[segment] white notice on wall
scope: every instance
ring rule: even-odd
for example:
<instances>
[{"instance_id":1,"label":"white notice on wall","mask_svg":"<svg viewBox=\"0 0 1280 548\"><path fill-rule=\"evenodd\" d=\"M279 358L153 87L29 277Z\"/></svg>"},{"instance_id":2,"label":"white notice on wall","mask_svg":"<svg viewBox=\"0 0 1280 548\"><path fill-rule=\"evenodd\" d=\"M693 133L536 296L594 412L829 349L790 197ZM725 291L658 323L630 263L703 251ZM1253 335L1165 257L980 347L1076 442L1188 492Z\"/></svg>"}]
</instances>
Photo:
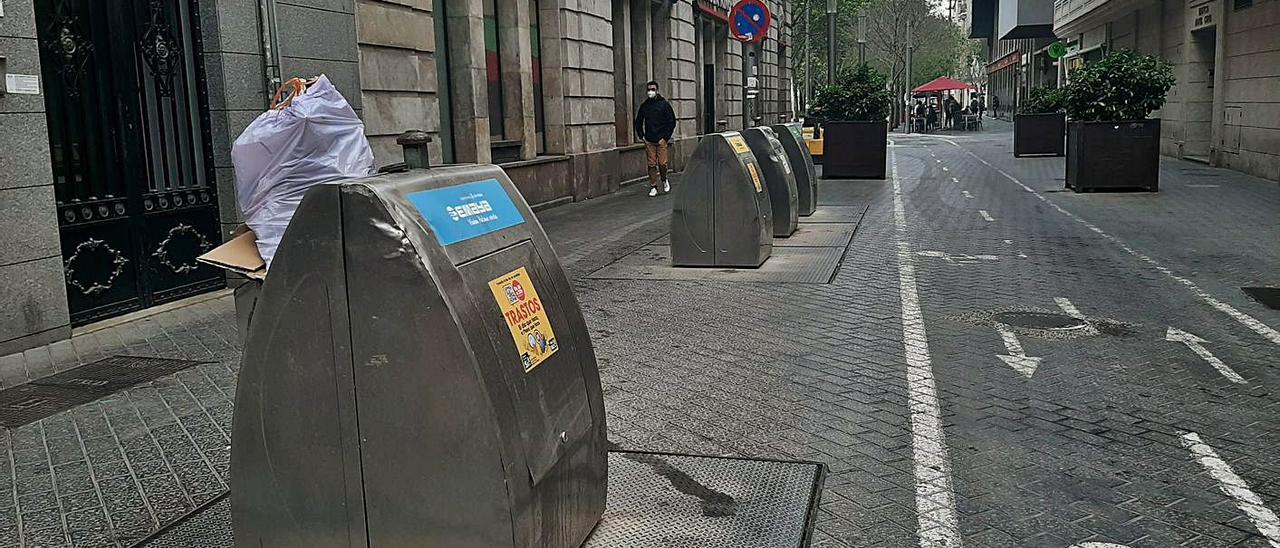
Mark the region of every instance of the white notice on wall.
<instances>
[{"instance_id":1,"label":"white notice on wall","mask_svg":"<svg viewBox=\"0 0 1280 548\"><path fill-rule=\"evenodd\" d=\"M40 95L39 77L36 75L14 74L7 74L5 84L6 92L12 94L19 94Z\"/></svg>"}]
</instances>

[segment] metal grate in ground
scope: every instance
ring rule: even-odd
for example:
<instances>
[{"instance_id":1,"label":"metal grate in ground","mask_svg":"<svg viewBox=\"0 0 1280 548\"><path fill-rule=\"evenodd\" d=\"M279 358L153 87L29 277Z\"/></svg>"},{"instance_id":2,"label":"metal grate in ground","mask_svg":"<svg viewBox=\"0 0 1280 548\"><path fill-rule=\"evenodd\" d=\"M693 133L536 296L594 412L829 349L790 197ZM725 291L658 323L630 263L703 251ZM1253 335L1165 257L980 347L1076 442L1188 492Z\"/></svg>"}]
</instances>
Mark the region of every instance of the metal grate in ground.
<instances>
[{"instance_id":1,"label":"metal grate in ground","mask_svg":"<svg viewBox=\"0 0 1280 548\"><path fill-rule=\"evenodd\" d=\"M810 283L825 284L830 282L845 251L845 247L774 247L770 258L757 269L712 267L673 267L669 245L648 245L593 273L586 278L593 279L748 282L793 283Z\"/></svg>"},{"instance_id":2,"label":"metal grate in ground","mask_svg":"<svg viewBox=\"0 0 1280 548\"><path fill-rule=\"evenodd\" d=\"M174 373L203 362L150 357L122 356L113 356L59 373L0 391L0 426L16 428L145 382Z\"/></svg>"},{"instance_id":3,"label":"metal grate in ground","mask_svg":"<svg viewBox=\"0 0 1280 548\"><path fill-rule=\"evenodd\" d=\"M813 462L764 460L624 451L609 451L608 505L603 518L583 547L667 548L674 545L685 546L739 548L809 547L825 474L825 465ZM225 496L190 514L136 546L150 548L232 548L230 498Z\"/></svg>"},{"instance_id":4,"label":"metal grate in ground","mask_svg":"<svg viewBox=\"0 0 1280 548\"><path fill-rule=\"evenodd\" d=\"M1272 309L1280 310L1280 287L1243 287L1242 290L1249 296L1256 301Z\"/></svg>"},{"instance_id":5,"label":"metal grate in ground","mask_svg":"<svg viewBox=\"0 0 1280 548\"><path fill-rule=\"evenodd\" d=\"M858 223L861 219L867 210L867 206L852 206L822 205L810 216L800 218L801 225L808 223Z\"/></svg>"},{"instance_id":6,"label":"metal grate in ground","mask_svg":"<svg viewBox=\"0 0 1280 548\"><path fill-rule=\"evenodd\" d=\"M856 223L806 223L804 218L802 218L795 233L786 238L773 238L774 247L846 247L850 242L857 227ZM670 246L670 235L669 233L651 243L651 245Z\"/></svg>"}]
</instances>

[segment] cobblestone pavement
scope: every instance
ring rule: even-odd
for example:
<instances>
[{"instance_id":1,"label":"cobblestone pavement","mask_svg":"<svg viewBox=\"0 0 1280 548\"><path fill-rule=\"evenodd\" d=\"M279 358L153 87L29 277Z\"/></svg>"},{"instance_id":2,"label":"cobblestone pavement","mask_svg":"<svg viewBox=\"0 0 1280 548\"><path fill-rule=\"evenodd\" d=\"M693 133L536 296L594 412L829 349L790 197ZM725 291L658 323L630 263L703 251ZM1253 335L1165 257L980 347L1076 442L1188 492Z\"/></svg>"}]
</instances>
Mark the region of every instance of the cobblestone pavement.
<instances>
[{"instance_id":1,"label":"cobblestone pavement","mask_svg":"<svg viewBox=\"0 0 1280 548\"><path fill-rule=\"evenodd\" d=\"M815 546L1072 546L1089 542L1152 546L1280 546L1280 539L1263 536L1280 507L1280 406L1271 385L1280 382L1280 348L1265 331L1280 327L1280 314L1249 299L1238 288L1280 284L1280 185L1180 161L1164 161L1159 194L1062 194L1062 158L1012 159L1008 128L994 123L992 132L952 136L893 136L902 219L895 220L895 181L823 182L821 205L870 205L832 284L771 284L584 279L587 275L666 233L670 199L642 197L643 188L540 213L577 290L600 358L611 439L625 448L819 460L830 466ZM212 361L0 435L0 546L126 546L225 490L231 406L239 342L228 296L117 325L0 361L0 380L5 386L119 353ZM928 437L922 408L934 386L944 440ZM1061 322L1067 331L1002 326L1024 319ZM910 277L923 321L914 322L903 281ZM1206 342L1166 341L1171 326ZM1215 369L1213 361L1239 375L1238 384ZM929 518L953 510L955 526ZM938 469L950 474L923 482L919 476ZM933 383L920 383L920 371L931 372Z\"/></svg>"}]
</instances>

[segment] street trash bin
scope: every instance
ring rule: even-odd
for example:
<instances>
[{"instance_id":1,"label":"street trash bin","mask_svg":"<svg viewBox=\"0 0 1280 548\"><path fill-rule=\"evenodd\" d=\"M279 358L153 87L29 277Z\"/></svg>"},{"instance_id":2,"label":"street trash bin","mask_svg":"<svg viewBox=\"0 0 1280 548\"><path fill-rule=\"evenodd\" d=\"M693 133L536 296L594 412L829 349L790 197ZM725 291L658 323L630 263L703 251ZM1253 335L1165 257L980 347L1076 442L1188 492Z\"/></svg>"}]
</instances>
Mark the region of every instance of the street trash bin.
<instances>
[{"instance_id":1,"label":"street trash bin","mask_svg":"<svg viewBox=\"0 0 1280 548\"><path fill-rule=\"evenodd\" d=\"M772 250L773 223L769 198L758 161L743 136L737 132L704 134L687 164L674 198L671 225L671 253L674 266L712 266L756 268L768 259Z\"/></svg>"},{"instance_id":2,"label":"street trash bin","mask_svg":"<svg viewBox=\"0 0 1280 548\"><path fill-rule=\"evenodd\" d=\"M798 193L796 180L788 158L773 130L767 127L753 127L744 131L744 137L761 166L761 173L769 194L773 224L773 237L778 238L786 238L796 231L798 224Z\"/></svg>"}]
</instances>

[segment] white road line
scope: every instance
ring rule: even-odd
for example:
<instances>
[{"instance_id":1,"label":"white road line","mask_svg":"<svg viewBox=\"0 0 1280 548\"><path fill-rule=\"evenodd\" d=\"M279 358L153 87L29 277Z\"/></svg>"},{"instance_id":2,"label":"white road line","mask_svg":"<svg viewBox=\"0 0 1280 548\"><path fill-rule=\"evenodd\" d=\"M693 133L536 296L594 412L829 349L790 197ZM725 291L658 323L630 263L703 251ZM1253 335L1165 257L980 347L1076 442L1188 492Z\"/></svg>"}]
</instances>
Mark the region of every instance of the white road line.
<instances>
[{"instance_id":1,"label":"white road line","mask_svg":"<svg viewBox=\"0 0 1280 548\"><path fill-rule=\"evenodd\" d=\"M943 166L942 169L945 172L949 172L949 168L945 166Z\"/></svg>"},{"instance_id":2,"label":"white road line","mask_svg":"<svg viewBox=\"0 0 1280 548\"><path fill-rule=\"evenodd\" d=\"M1027 356L1024 349L1013 330L1008 324L997 323L996 328L999 332L1009 355L996 355L1001 360L1029 380L1034 374L1043 358Z\"/></svg>"},{"instance_id":3,"label":"white road line","mask_svg":"<svg viewBox=\"0 0 1280 548\"><path fill-rule=\"evenodd\" d=\"M1251 490L1245 481L1236 474L1228 464L1220 458L1213 448L1203 442L1196 432L1180 432L1181 443L1219 484L1219 489L1225 494L1232 498L1238 508L1248 516L1258 530L1269 542L1272 547L1280 548L1280 519L1272 511L1265 507L1261 498Z\"/></svg>"},{"instance_id":4,"label":"white road line","mask_svg":"<svg viewBox=\"0 0 1280 548\"><path fill-rule=\"evenodd\" d=\"M984 210L979 210L979 213L985 221L990 222L994 222L994 218L991 216L987 210L983 209Z\"/></svg>"},{"instance_id":5,"label":"white road line","mask_svg":"<svg viewBox=\"0 0 1280 548\"><path fill-rule=\"evenodd\" d=\"M951 181L954 183L958 184L959 183L958 178L954 177L951 177Z\"/></svg>"},{"instance_id":6,"label":"white road line","mask_svg":"<svg viewBox=\"0 0 1280 548\"><path fill-rule=\"evenodd\" d=\"M974 197L970 192L966 190L962 190L962 193L966 199L973 199Z\"/></svg>"},{"instance_id":7,"label":"white road line","mask_svg":"<svg viewBox=\"0 0 1280 548\"><path fill-rule=\"evenodd\" d=\"M1100 228L1058 205L1000 168L996 167L954 141L942 139L963 151L985 165L1021 187L1060 213L1080 223L1087 228L1116 245L1124 251L1149 265L1159 272L1185 286L1194 294L1212 307L1229 316L1273 343L1280 346L1280 332L1211 295L1189 279L1175 273L1151 257L1136 250L1118 238L1106 233Z\"/></svg>"},{"instance_id":8,"label":"white road line","mask_svg":"<svg viewBox=\"0 0 1280 548\"><path fill-rule=\"evenodd\" d=\"M1062 297L1056 297L1055 302L1067 315L1078 320L1087 321L1087 317L1082 313L1078 309L1069 299Z\"/></svg>"},{"instance_id":9,"label":"white road line","mask_svg":"<svg viewBox=\"0 0 1280 548\"><path fill-rule=\"evenodd\" d=\"M919 541L922 548L960 548L962 542L957 523L950 464L940 416L941 412L933 375L926 331L918 296L913 257L907 237L906 219L895 149L890 152L894 199L894 210L903 330L908 383Z\"/></svg>"},{"instance_id":10,"label":"white road line","mask_svg":"<svg viewBox=\"0 0 1280 548\"><path fill-rule=\"evenodd\" d=\"M1096 335L1097 330L1084 314L1079 311L1076 307L1069 299L1062 297L1056 297L1055 302L1064 313L1071 317L1081 321L1086 324L1085 332Z\"/></svg>"},{"instance_id":11,"label":"white road line","mask_svg":"<svg viewBox=\"0 0 1280 548\"><path fill-rule=\"evenodd\" d=\"M1201 358L1207 362L1221 374L1229 380L1238 384L1247 384L1247 381L1203 346L1206 340L1188 332L1173 327L1169 327L1166 334L1166 341L1183 343Z\"/></svg>"}]
</instances>

